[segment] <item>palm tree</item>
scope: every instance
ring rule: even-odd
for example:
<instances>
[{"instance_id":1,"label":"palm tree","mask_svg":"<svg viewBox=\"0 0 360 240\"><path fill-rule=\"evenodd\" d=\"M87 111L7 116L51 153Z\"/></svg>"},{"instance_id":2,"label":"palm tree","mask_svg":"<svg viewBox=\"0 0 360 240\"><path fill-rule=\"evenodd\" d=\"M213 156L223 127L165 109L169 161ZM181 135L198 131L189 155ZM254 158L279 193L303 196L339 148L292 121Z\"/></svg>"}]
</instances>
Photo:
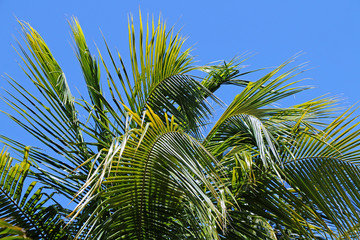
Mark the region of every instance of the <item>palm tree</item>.
<instances>
[{"instance_id":1,"label":"palm tree","mask_svg":"<svg viewBox=\"0 0 360 240\"><path fill-rule=\"evenodd\" d=\"M25 44L18 42L19 54L23 61L23 70L34 86L34 92L24 88L16 79L8 78L12 88L3 99L14 111L6 115L40 141L49 154L38 148L26 145L2 135L2 142L25 157L17 163L5 150L0 155L0 236L10 239L259 239L359 239L360 184L358 122L351 107L339 115L340 98L322 96L294 106L281 108L272 106L279 101L308 89L299 85L300 80L294 80L302 70L302 65L288 69L293 58L254 81L244 80L244 76L254 71L244 71L242 63L247 59L240 57L218 65L194 66L194 59L190 54L191 49L182 49L185 40L171 28L167 31L166 22L150 20L144 28L140 13L140 27L137 35L131 16L129 23L130 70L118 51L115 55L104 40L106 56L98 50L98 58L91 54L78 20L74 18L70 21L76 52L89 95L75 98L71 91L64 73L41 36L28 23L20 22L24 35ZM226 106L214 93L224 85L233 85L240 89L230 105ZM221 105L224 109L220 117L210 124L214 111L210 103ZM75 202L74 209L64 203ZM195 75L199 69L203 73Z\"/></svg>"}]
</instances>

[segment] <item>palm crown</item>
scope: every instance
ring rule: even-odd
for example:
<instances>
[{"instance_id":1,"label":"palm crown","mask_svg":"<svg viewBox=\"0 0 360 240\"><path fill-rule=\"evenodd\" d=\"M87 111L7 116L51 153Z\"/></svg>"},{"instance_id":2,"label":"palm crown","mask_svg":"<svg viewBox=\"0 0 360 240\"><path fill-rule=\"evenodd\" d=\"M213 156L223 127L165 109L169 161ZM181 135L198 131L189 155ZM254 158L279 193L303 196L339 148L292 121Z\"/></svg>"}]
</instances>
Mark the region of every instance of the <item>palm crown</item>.
<instances>
[{"instance_id":1,"label":"palm crown","mask_svg":"<svg viewBox=\"0 0 360 240\"><path fill-rule=\"evenodd\" d=\"M350 108L337 117L339 98L321 97L294 106L283 108L272 107L275 102L310 88L298 86L299 81L293 80L301 71L301 66L286 70L292 59L274 69L256 81L243 80L243 76L253 71L243 71L242 58L237 58L227 63L195 67L189 49L183 50L184 37L168 29L160 17L157 23L153 20L143 26L140 13L140 27L137 35L131 17L129 25L130 70L119 53L113 54L105 41L106 52L109 62L105 61L100 50L97 58L91 54L78 20L74 17L70 23L77 54L89 95L77 99L72 94L64 73L42 38L29 24L20 22L23 29L25 44L18 44L25 72L38 92L32 93L15 80L8 78L13 88L3 99L15 112L6 114L54 153L46 154L35 147L26 147L17 141L1 136L3 142L16 151L24 153L24 159L19 164L12 164L13 160L5 151L0 154L0 229L0 236L37 239L241 239L358 239L360 172L357 163L359 158L357 121ZM226 108L214 92L226 83L237 86L240 92ZM205 127L214 112L210 102L222 105L225 109L208 131ZM76 203L75 209L69 209L56 201L65 199ZM193 76L195 69L205 73L200 77ZM28 175L36 181L31 183L25 180ZM83 120L79 114L88 114Z\"/></svg>"}]
</instances>

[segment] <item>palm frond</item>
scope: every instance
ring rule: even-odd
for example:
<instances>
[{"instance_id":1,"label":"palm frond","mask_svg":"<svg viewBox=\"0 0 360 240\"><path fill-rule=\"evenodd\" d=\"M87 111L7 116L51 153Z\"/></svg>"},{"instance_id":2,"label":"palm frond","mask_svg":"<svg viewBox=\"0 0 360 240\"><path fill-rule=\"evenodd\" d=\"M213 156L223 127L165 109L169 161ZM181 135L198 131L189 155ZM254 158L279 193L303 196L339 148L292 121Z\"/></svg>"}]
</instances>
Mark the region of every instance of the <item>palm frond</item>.
<instances>
[{"instance_id":1,"label":"palm frond","mask_svg":"<svg viewBox=\"0 0 360 240\"><path fill-rule=\"evenodd\" d=\"M89 232L89 236L105 236L109 239L116 238L120 236L130 239L168 239L183 239L186 233L198 239L218 239L217 226L224 230L226 224L225 191L219 175L215 168L216 161L197 141L184 133L174 121L164 123L155 113L150 110L146 114L150 122L144 122L140 116L132 112L132 120L138 124L138 128L128 130L126 134L119 139L115 139L112 146L95 156L102 159L100 167L92 171L83 189L91 188L86 197L78 205L74 217L81 212L87 203L101 197L103 200L92 213L86 224L93 226L93 232ZM110 209L111 213L104 221L105 209ZM98 221L103 218L103 223ZM128 126L132 125L128 121ZM104 232L105 228L109 232Z\"/></svg>"},{"instance_id":2,"label":"palm frond","mask_svg":"<svg viewBox=\"0 0 360 240\"><path fill-rule=\"evenodd\" d=\"M227 176L224 180L234 196L228 200L232 209L230 212L230 223L229 236L234 236L234 239L244 237L244 239L256 239L252 234L256 236L260 239L269 239L266 235L275 232L283 237L292 234L296 234L304 239L314 239L317 235L332 234L332 232L328 225L314 207L300 197L298 193L289 187L283 179L286 179L282 169L278 168L276 175L272 169L264 169L258 166L257 156L252 157L251 152L243 152L233 154L222 160L222 164L227 171ZM254 221L258 217L264 221Z\"/></svg>"},{"instance_id":3,"label":"palm frond","mask_svg":"<svg viewBox=\"0 0 360 240\"><path fill-rule=\"evenodd\" d=\"M2 240L31 240L30 238L26 237L26 233L24 229L21 228L8 223L5 220L1 219L0 220L0 237L5 235L7 237L4 237L0 238Z\"/></svg>"},{"instance_id":4,"label":"palm frond","mask_svg":"<svg viewBox=\"0 0 360 240\"><path fill-rule=\"evenodd\" d=\"M282 157L285 164L284 170L288 184L298 191L301 197L316 207L320 214L322 214L328 223L336 233L345 238L359 238L359 233L357 223L359 220L359 206L360 201L359 188L359 182L360 184L358 161L359 163L358 152L359 141L358 137L360 132L357 128L359 124L356 117L352 117L354 110L350 108L334 120L325 128L316 132L306 129L293 136L293 140L289 147L290 152L284 152Z\"/></svg>"},{"instance_id":5,"label":"palm frond","mask_svg":"<svg viewBox=\"0 0 360 240\"><path fill-rule=\"evenodd\" d=\"M209 104L205 99L204 95L212 94L199 83L186 75L176 75L166 79L152 92L148 100L148 106L155 112L161 116L165 112L172 114L168 117L174 116L178 124L180 124L184 130L198 131L200 126L207 124L204 120L208 119L212 111L212 109ZM219 103L218 99L212 98Z\"/></svg>"},{"instance_id":6,"label":"palm frond","mask_svg":"<svg viewBox=\"0 0 360 240\"><path fill-rule=\"evenodd\" d=\"M262 166L265 168L274 168L275 165L280 163L280 161L275 139L259 119L251 115L244 114L240 114L231 117L220 127L212 139L213 143L208 145L208 149L215 155L226 152L225 158L243 150L247 150L252 149L254 155L259 155L262 162Z\"/></svg>"},{"instance_id":7,"label":"palm frond","mask_svg":"<svg viewBox=\"0 0 360 240\"><path fill-rule=\"evenodd\" d=\"M77 48L76 54L82 69L83 74L94 111L94 116L101 121L101 124L95 120L97 137L104 141L112 141L108 139L109 134L107 130L110 124L109 121L110 121L105 112L105 106L102 100L102 91L100 79L100 66L95 57L91 55L90 51L88 46L83 32L78 20L75 18L73 18L71 24L70 24L74 38Z\"/></svg>"},{"instance_id":8,"label":"palm frond","mask_svg":"<svg viewBox=\"0 0 360 240\"><path fill-rule=\"evenodd\" d=\"M8 91L8 96L3 99L20 117L7 113L9 117L31 134L38 139L55 152L65 156L71 162L76 166L88 158L87 153L87 149L83 139L83 135L75 107L74 98L67 83L64 73L55 59L44 41L38 33L27 23L20 22L24 35L25 47L18 42L19 48L23 56L22 59L25 66L24 71L43 98L37 97L29 89L25 89L20 83L9 77L9 81L18 96L16 96Z\"/></svg>"},{"instance_id":9,"label":"palm frond","mask_svg":"<svg viewBox=\"0 0 360 240\"><path fill-rule=\"evenodd\" d=\"M74 98L69 87L64 73L51 53L49 48L39 34L27 23L19 22L22 27L26 41L26 45L33 59L29 56L24 48L23 48L19 42L19 47L25 58L23 58L25 64L28 69L27 74L42 93L42 94L55 109L65 115L67 122L76 133L78 138L81 139L82 137L77 124L77 112L74 105Z\"/></svg>"},{"instance_id":10,"label":"palm frond","mask_svg":"<svg viewBox=\"0 0 360 240\"><path fill-rule=\"evenodd\" d=\"M290 148L293 155L289 156L285 151L283 157L284 161L295 161L306 158L318 157L323 158L334 158L345 161L351 162L356 164L359 163L358 154L360 150L358 148L360 142L358 138L360 131L357 127L360 123L357 120L359 116L352 117L352 116L356 109L349 109L335 119L322 130L318 130L317 132L310 131L307 129L301 132L301 134L293 135L293 143Z\"/></svg>"},{"instance_id":11,"label":"palm frond","mask_svg":"<svg viewBox=\"0 0 360 240\"><path fill-rule=\"evenodd\" d=\"M352 239L360 237L358 224L360 220L359 210L360 208L360 196L359 192L360 186L360 169L356 166L347 162L333 158L315 158L308 158L294 162L288 163L285 168L286 176L289 181L290 185L300 193L302 198L314 206L323 217L332 230L337 234L347 239Z\"/></svg>"},{"instance_id":12,"label":"palm frond","mask_svg":"<svg viewBox=\"0 0 360 240\"><path fill-rule=\"evenodd\" d=\"M93 155L93 151L90 145L84 141L83 124L78 117L78 112L75 106L75 99L70 90L64 73L47 46L45 42L38 33L27 23L20 22L23 30L25 44L18 42L18 46L22 55L23 64L25 65L24 71L38 92L34 93L29 89L24 88L22 84L9 77L8 79L16 94L7 91L7 95L2 99L14 110L16 114L5 113L13 120L41 142L56 155L46 154L35 148L30 149L30 155L37 163L34 167L38 170L32 172L32 176L45 185L50 186L57 190L61 190L68 198L74 194L79 187L83 185L83 181L88 171L88 166L84 166L75 173L72 172L74 168ZM20 152L25 146L14 140L1 136L3 142ZM81 45L83 38L82 32L77 35L74 28L74 33L77 37L80 49L79 54L83 45ZM91 56L82 56L84 69L87 61ZM95 85L90 88L98 90Z\"/></svg>"},{"instance_id":13,"label":"palm frond","mask_svg":"<svg viewBox=\"0 0 360 240\"><path fill-rule=\"evenodd\" d=\"M250 81L238 78L247 74L258 71L261 69L242 72L239 71L246 67L245 65L241 65L248 59L241 56L233 59L226 64L225 60L223 64L213 65L208 65L195 68L204 72L208 75L200 83L205 87L212 93L213 93L217 90L223 85L227 84L245 87L250 83ZM206 96L210 96L209 94Z\"/></svg>"},{"instance_id":14,"label":"palm frond","mask_svg":"<svg viewBox=\"0 0 360 240\"><path fill-rule=\"evenodd\" d=\"M61 206L58 204L48 205L54 193L48 195L43 191L44 187L36 188L36 182L32 182L26 189L25 181L29 171L30 165L28 158L28 150L25 151L24 160L19 164L12 165L13 160L6 151L2 150L0 154L0 214L9 224L13 224L26 230L27 235L31 238L42 239L59 239L64 236L64 232L62 230L63 221L61 215Z\"/></svg>"},{"instance_id":15,"label":"palm frond","mask_svg":"<svg viewBox=\"0 0 360 240\"><path fill-rule=\"evenodd\" d=\"M298 66L283 73L278 76L274 77L281 70L291 62L291 60L281 65L257 81L249 83L243 91L235 97L233 101L214 125L206 139L207 143L215 135L219 127L227 121L227 119L240 114L245 114L252 115L258 118L262 118L272 116L282 109L270 108L264 108L284 98L305 90L311 87L300 87L292 86L300 81L296 81L290 82L288 81L302 72L297 71L302 67Z\"/></svg>"},{"instance_id":16,"label":"palm frond","mask_svg":"<svg viewBox=\"0 0 360 240\"><path fill-rule=\"evenodd\" d=\"M127 70L119 53L118 57L122 67L118 67L113 56L108 47L108 52L122 87L121 91L116 85L116 82L103 58L100 55L107 73L109 81L109 87L113 98L118 107L121 114L125 117L126 113L122 108L122 104L127 105L134 112L141 114L149 106L160 116L164 116L164 112L167 112L170 118L174 114L176 121L186 129L196 132L197 126L202 126L212 113L212 109L206 99L207 95L217 103L222 103L209 90L189 75L187 73L195 68L191 66L193 59L190 55L190 49L181 50L185 39L171 29L169 32L166 27L166 23L162 22L160 16L157 26L155 26L155 21L147 22L145 35L140 12L140 28L139 35L136 35L132 16L129 23L129 46L133 81Z\"/></svg>"},{"instance_id":17,"label":"palm frond","mask_svg":"<svg viewBox=\"0 0 360 240\"><path fill-rule=\"evenodd\" d=\"M247 240L258 239L277 240L276 232L274 228L270 224L268 220L264 218L250 213L245 211L230 211L231 223L231 227L226 235L221 238L222 239Z\"/></svg>"}]
</instances>

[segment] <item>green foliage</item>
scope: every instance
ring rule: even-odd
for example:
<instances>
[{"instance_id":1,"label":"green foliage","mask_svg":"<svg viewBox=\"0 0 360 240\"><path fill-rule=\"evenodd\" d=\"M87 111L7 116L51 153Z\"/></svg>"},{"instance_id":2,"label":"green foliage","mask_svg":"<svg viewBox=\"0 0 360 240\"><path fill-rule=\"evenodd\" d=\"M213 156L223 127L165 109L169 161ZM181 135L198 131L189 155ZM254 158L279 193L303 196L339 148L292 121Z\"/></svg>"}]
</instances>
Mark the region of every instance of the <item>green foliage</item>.
<instances>
[{"instance_id":1,"label":"green foliage","mask_svg":"<svg viewBox=\"0 0 360 240\"><path fill-rule=\"evenodd\" d=\"M5 227L4 231L0 232L0 236L12 234L19 234L22 230L16 227L12 227L11 224L14 224L26 230L26 234L32 239L43 238L60 239L63 234L61 230L63 221L61 218L59 208L62 208L57 204L46 206L53 194L48 195L43 191L43 187L36 189L36 182L31 182L27 188L25 184L25 180L28 174L30 166L28 159L28 153L29 149L26 149L24 160L20 163L12 166L13 159L3 150L0 154L0 197L1 201L0 210L1 217L11 225L6 225L4 221L0 227Z\"/></svg>"},{"instance_id":2,"label":"green foliage","mask_svg":"<svg viewBox=\"0 0 360 240\"><path fill-rule=\"evenodd\" d=\"M119 53L113 54L105 40L105 55L97 48L98 56L92 55L79 22L75 17L69 23L73 35L76 54L88 93L78 98L73 95L63 71L43 39L28 23L21 22L25 43L18 42L24 72L34 86L33 90L27 89L17 80L8 78L12 87L2 99L13 109L6 115L46 146L48 154L34 147L27 147L15 140L1 135L2 142L25 156L18 164L4 150L0 155L0 236L5 239L107 239L359 239L360 174L359 163L359 134L357 117L353 117L355 110L348 109L338 117L340 98L323 96L289 107L274 107L279 101L311 88L299 85L301 81L296 79L303 69L301 65L289 69L292 59L271 70L258 80L252 81L243 79L256 70L244 71L245 58L237 58L219 65L193 66L194 58L190 55L191 49L182 49L185 39L172 28L168 30L165 21L151 19L144 25L140 15L139 33L135 31L133 17L129 18L129 58L123 58ZM239 93L207 130L214 111L210 103L225 105L214 94L221 87L229 84L239 88ZM74 208L57 204L56 199L75 203Z\"/></svg>"},{"instance_id":3,"label":"green foliage","mask_svg":"<svg viewBox=\"0 0 360 240\"><path fill-rule=\"evenodd\" d=\"M8 223L2 219L0 219L0 235L8 235L5 237L0 238L2 240L23 240L28 239L26 240L31 240L30 238L26 237L25 230L19 227L12 225Z\"/></svg>"}]
</instances>

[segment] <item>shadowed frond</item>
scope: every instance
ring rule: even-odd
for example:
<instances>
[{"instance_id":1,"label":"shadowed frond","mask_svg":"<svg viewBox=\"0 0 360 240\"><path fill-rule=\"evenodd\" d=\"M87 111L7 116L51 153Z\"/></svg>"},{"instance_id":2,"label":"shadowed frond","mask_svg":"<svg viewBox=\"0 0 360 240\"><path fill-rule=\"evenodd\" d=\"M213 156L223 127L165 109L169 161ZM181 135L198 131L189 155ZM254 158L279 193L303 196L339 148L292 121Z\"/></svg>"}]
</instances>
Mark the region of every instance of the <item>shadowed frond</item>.
<instances>
[{"instance_id":1,"label":"shadowed frond","mask_svg":"<svg viewBox=\"0 0 360 240\"><path fill-rule=\"evenodd\" d=\"M223 159L222 163L227 173L226 182L234 197L229 200L234 211L229 211L231 220L228 237L235 239L272 239L268 235L274 232L280 236L286 236L290 233L300 236L300 239L315 239L315 236L322 235L325 233L332 233L327 224L313 206L304 201L293 189L287 187L287 183L281 179L286 179L282 169L278 168L277 174L270 169L264 169L258 166L257 155L253 159L251 152L244 151ZM253 221L259 217L264 221ZM278 178L280 173L282 178Z\"/></svg>"},{"instance_id":2,"label":"shadowed frond","mask_svg":"<svg viewBox=\"0 0 360 240\"><path fill-rule=\"evenodd\" d=\"M168 78L159 85L151 94L148 100L150 108L160 116L165 112L169 113L175 117L177 123L180 124L183 129L187 130L191 130L196 132L200 130L199 126L204 126L206 123L205 119L208 119L212 111L212 110L208 103L202 95L211 93L199 83L186 75L177 75Z\"/></svg>"}]
</instances>

